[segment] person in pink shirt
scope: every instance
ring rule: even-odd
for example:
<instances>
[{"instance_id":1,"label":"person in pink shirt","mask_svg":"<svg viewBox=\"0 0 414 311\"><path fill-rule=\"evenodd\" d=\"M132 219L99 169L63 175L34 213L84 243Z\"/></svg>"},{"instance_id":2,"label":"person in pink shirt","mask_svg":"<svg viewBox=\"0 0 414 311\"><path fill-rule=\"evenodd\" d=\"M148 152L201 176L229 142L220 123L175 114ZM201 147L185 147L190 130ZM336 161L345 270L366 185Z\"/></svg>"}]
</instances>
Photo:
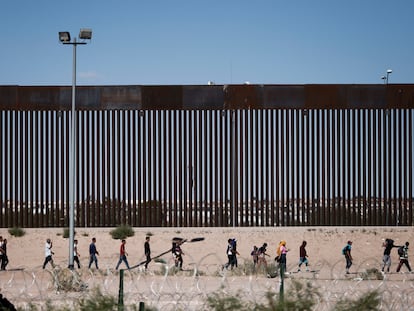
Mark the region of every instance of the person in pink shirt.
<instances>
[{"instance_id":1,"label":"person in pink shirt","mask_svg":"<svg viewBox=\"0 0 414 311\"><path fill-rule=\"evenodd\" d=\"M286 267L287 269L286 263L287 263L286 259L286 255L289 250L286 247L286 241L282 240L279 245L277 251L277 255L279 256L280 260L280 264L284 271L286 272Z\"/></svg>"}]
</instances>

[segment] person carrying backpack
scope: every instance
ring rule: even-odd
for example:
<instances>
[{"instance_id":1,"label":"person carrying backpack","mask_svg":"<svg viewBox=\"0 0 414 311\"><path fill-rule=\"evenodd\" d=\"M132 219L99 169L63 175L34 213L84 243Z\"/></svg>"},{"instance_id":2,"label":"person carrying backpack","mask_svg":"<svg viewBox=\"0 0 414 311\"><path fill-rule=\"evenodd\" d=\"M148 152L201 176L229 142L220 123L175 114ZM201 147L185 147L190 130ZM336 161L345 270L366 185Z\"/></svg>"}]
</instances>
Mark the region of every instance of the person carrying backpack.
<instances>
[{"instance_id":1,"label":"person carrying backpack","mask_svg":"<svg viewBox=\"0 0 414 311\"><path fill-rule=\"evenodd\" d=\"M406 242L404 246L402 246L398 249L398 253L400 258L400 261L396 271L397 273L401 271L400 270L403 264L405 264L409 271L410 272L411 272L411 268L409 263L408 260L408 250L409 242Z\"/></svg>"},{"instance_id":2,"label":"person carrying backpack","mask_svg":"<svg viewBox=\"0 0 414 311\"><path fill-rule=\"evenodd\" d=\"M345 257L346 261L346 274L348 274L350 273L349 270L352 265L353 258L352 257L351 253L352 245L352 241L348 241L346 246L343 248L342 253Z\"/></svg>"}]
</instances>

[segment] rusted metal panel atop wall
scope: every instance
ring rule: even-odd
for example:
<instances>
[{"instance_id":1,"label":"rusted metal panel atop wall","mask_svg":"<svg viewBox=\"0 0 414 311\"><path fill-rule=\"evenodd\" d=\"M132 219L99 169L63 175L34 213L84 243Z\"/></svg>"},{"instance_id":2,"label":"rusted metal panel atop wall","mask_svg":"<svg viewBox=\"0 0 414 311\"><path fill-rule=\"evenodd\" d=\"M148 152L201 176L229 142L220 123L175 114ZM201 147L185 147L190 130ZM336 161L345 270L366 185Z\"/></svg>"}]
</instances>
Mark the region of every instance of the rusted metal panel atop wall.
<instances>
[{"instance_id":1,"label":"rusted metal panel atop wall","mask_svg":"<svg viewBox=\"0 0 414 311\"><path fill-rule=\"evenodd\" d=\"M139 86L103 86L99 87L100 99L100 109L121 109L118 107L122 107L122 109L141 109L142 103L142 88ZM88 109L95 109L92 107L88 107Z\"/></svg>"},{"instance_id":2,"label":"rusted metal panel atop wall","mask_svg":"<svg viewBox=\"0 0 414 311\"><path fill-rule=\"evenodd\" d=\"M76 87L76 109L81 110L129 110L133 109L142 110L167 110L180 109L191 110L214 109L342 109L375 108L379 109L394 108L414 108L414 84L364 85L318 85L206 85L192 86L188 85L164 86L80 86ZM0 110L71 110L72 87L68 86L0 86Z\"/></svg>"}]
</instances>

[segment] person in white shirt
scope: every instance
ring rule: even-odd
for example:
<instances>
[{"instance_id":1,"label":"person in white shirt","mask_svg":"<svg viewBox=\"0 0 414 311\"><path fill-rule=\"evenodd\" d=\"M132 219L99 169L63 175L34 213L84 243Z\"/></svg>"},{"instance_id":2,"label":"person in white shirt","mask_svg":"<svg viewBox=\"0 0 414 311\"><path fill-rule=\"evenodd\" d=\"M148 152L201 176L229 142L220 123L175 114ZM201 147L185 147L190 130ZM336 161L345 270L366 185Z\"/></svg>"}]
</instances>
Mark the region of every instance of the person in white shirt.
<instances>
[{"instance_id":1,"label":"person in white shirt","mask_svg":"<svg viewBox=\"0 0 414 311\"><path fill-rule=\"evenodd\" d=\"M78 246L78 240L75 239L74 242L74 262L77 263L79 269L81 268L80 264L80 260L79 259L80 255L78 251L77 244Z\"/></svg>"},{"instance_id":2,"label":"person in white shirt","mask_svg":"<svg viewBox=\"0 0 414 311\"><path fill-rule=\"evenodd\" d=\"M54 254L51 249L52 249L52 243L51 239L48 238L46 241L45 246L45 260L43 264L43 268L44 270L48 262L50 262L53 268L55 267L52 256Z\"/></svg>"}]
</instances>

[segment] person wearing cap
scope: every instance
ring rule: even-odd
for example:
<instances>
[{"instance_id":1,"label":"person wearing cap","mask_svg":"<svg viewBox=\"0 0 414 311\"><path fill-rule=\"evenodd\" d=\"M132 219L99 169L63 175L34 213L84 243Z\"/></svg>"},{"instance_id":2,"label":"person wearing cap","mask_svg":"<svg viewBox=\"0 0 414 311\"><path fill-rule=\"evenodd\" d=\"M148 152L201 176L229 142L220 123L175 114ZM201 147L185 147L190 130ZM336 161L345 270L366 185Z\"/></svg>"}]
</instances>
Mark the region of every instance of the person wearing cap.
<instances>
[{"instance_id":1,"label":"person wearing cap","mask_svg":"<svg viewBox=\"0 0 414 311\"><path fill-rule=\"evenodd\" d=\"M55 267L52 256L54 254L52 251L52 243L51 239L48 238L46 241L45 246L45 259L43 264L43 268L44 270L48 262L50 262L53 268Z\"/></svg>"},{"instance_id":2,"label":"person wearing cap","mask_svg":"<svg viewBox=\"0 0 414 311\"><path fill-rule=\"evenodd\" d=\"M351 253L352 245L352 241L348 241L346 246L343 248L342 252L345 257L346 261L346 274L348 274L350 273L349 270L352 265L353 258L352 257Z\"/></svg>"}]
</instances>

